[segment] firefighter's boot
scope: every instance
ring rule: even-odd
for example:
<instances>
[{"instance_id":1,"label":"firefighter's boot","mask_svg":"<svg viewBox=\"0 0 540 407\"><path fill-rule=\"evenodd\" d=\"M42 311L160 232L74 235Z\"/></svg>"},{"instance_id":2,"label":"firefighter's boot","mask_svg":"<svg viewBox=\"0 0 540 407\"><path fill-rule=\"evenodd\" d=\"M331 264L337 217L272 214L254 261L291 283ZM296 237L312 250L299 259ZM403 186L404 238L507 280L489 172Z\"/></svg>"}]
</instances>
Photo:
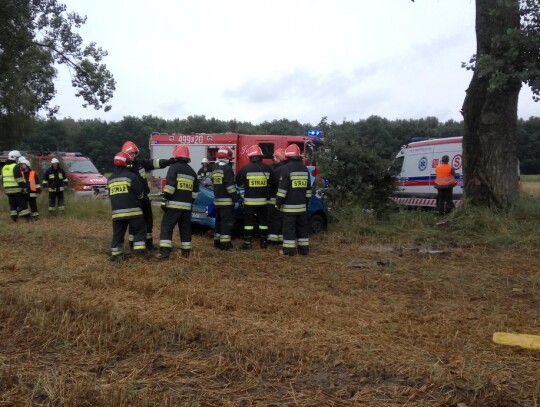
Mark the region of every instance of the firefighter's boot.
<instances>
[{"instance_id":1,"label":"firefighter's boot","mask_svg":"<svg viewBox=\"0 0 540 407\"><path fill-rule=\"evenodd\" d=\"M191 250L189 249L181 249L181 253L182 257L187 258L191 257L190 256Z\"/></svg>"},{"instance_id":2,"label":"firefighter's boot","mask_svg":"<svg viewBox=\"0 0 540 407\"><path fill-rule=\"evenodd\" d=\"M170 248L161 248L160 247L159 252L156 256L157 259L162 260L167 260L170 258L171 250Z\"/></svg>"},{"instance_id":3,"label":"firefighter's boot","mask_svg":"<svg viewBox=\"0 0 540 407\"><path fill-rule=\"evenodd\" d=\"M283 248L280 252L280 255L289 256L295 256L296 252L296 249L287 248Z\"/></svg>"},{"instance_id":4,"label":"firefighter's boot","mask_svg":"<svg viewBox=\"0 0 540 407\"><path fill-rule=\"evenodd\" d=\"M133 240L129 240L129 247L132 252L134 247L134 242Z\"/></svg>"},{"instance_id":5,"label":"firefighter's boot","mask_svg":"<svg viewBox=\"0 0 540 407\"><path fill-rule=\"evenodd\" d=\"M220 241L219 239L215 239L214 237L214 248L219 249L221 248Z\"/></svg>"},{"instance_id":6,"label":"firefighter's boot","mask_svg":"<svg viewBox=\"0 0 540 407\"><path fill-rule=\"evenodd\" d=\"M233 247L231 243L229 242L225 242L227 243L220 243L220 249L224 251L232 251L233 249Z\"/></svg>"},{"instance_id":7,"label":"firefighter's boot","mask_svg":"<svg viewBox=\"0 0 540 407\"><path fill-rule=\"evenodd\" d=\"M13 222L17 222L18 218L18 215L11 215L11 218Z\"/></svg>"},{"instance_id":8,"label":"firefighter's boot","mask_svg":"<svg viewBox=\"0 0 540 407\"><path fill-rule=\"evenodd\" d=\"M298 254L303 255L308 255L309 253L309 247L305 246L299 246L298 249Z\"/></svg>"},{"instance_id":9,"label":"firefighter's boot","mask_svg":"<svg viewBox=\"0 0 540 407\"><path fill-rule=\"evenodd\" d=\"M145 242L146 250L147 250L151 251L155 249L153 243L153 239L151 238L147 238Z\"/></svg>"},{"instance_id":10,"label":"firefighter's boot","mask_svg":"<svg viewBox=\"0 0 540 407\"><path fill-rule=\"evenodd\" d=\"M267 239L266 237L261 237L260 240L260 248L265 249L267 249L269 247L270 243Z\"/></svg>"},{"instance_id":11,"label":"firefighter's boot","mask_svg":"<svg viewBox=\"0 0 540 407\"><path fill-rule=\"evenodd\" d=\"M250 238L245 238L245 240L242 245L241 248L241 249L246 250L248 250L252 248L252 239Z\"/></svg>"}]
</instances>

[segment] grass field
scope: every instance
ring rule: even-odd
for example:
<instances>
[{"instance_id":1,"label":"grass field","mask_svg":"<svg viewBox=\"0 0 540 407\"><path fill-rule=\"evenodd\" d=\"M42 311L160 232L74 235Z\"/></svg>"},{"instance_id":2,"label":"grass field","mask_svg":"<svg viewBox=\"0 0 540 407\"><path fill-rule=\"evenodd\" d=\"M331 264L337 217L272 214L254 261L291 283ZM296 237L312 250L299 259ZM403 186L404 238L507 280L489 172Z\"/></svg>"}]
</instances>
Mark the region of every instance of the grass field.
<instances>
[{"instance_id":1,"label":"grass field","mask_svg":"<svg viewBox=\"0 0 540 407\"><path fill-rule=\"evenodd\" d=\"M64 217L52 217L47 214L36 224L12 224L5 210L0 215L0 406L501 406L537 406L540 395L540 352L496 345L490 339L498 331L540 334L540 249L536 223L516 221L515 225L492 228L486 219L473 223L486 235L511 235L511 240L461 236L457 219L437 225L442 220L429 213L405 213L380 235L371 231L377 226L362 219L363 233L344 232L338 223L326 234L313 237L310 256L289 258L278 256L278 249L218 252L206 235L195 235L193 257L187 260L176 256L166 263L151 259L113 264L108 261L111 230L107 202L71 203ZM526 232L514 233L516 227L529 227ZM156 211L155 228L159 233L159 215Z\"/></svg>"}]
</instances>

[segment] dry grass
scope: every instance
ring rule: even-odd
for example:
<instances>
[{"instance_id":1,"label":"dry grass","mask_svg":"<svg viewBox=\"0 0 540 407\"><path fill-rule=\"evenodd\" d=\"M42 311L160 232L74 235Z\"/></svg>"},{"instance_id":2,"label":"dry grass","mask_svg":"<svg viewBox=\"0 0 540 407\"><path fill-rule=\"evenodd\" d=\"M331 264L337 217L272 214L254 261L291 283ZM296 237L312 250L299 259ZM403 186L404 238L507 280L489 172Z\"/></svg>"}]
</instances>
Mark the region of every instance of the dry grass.
<instances>
[{"instance_id":1,"label":"dry grass","mask_svg":"<svg viewBox=\"0 0 540 407\"><path fill-rule=\"evenodd\" d=\"M278 257L276 249L223 253L212 248L212 241L204 236L194 237L194 256L188 260L177 257L167 262L147 261L112 264L107 260L111 225L104 219L45 218L36 224L10 224L4 212L0 224L0 406L479 406L537 406L540 395L540 352L494 345L490 340L494 331L510 331L540 334L540 248L496 249L480 246L440 247L448 252L429 256L368 240L345 238L337 233L313 237L311 256L290 258ZM348 268L350 262L365 262L368 268Z\"/></svg>"},{"instance_id":2,"label":"dry grass","mask_svg":"<svg viewBox=\"0 0 540 407\"><path fill-rule=\"evenodd\" d=\"M540 182L530 182L522 181L520 185L521 190L526 193L536 197L540 197Z\"/></svg>"}]
</instances>

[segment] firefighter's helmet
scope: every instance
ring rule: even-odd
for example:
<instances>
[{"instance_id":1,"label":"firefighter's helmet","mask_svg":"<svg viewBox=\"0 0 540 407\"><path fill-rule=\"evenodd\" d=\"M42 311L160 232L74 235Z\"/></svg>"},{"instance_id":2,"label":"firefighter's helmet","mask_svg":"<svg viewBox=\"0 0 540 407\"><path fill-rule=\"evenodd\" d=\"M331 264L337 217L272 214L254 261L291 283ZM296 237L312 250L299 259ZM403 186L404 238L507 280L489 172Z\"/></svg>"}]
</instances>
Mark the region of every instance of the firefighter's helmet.
<instances>
[{"instance_id":1,"label":"firefighter's helmet","mask_svg":"<svg viewBox=\"0 0 540 407\"><path fill-rule=\"evenodd\" d=\"M226 158L228 159L232 159L233 155L233 151L230 147L226 146L223 146L219 148L216 155L218 159L222 159Z\"/></svg>"},{"instance_id":2,"label":"firefighter's helmet","mask_svg":"<svg viewBox=\"0 0 540 407\"><path fill-rule=\"evenodd\" d=\"M176 158L180 158L188 160L189 163L190 159L190 154L188 146L184 144L181 144L176 147L173 151L173 157Z\"/></svg>"},{"instance_id":3,"label":"firefighter's helmet","mask_svg":"<svg viewBox=\"0 0 540 407\"><path fill-rule=\"evenodd\" d=\"M135 143L131 141L125 141L123 145L121 151L130 154L135 154L136 157L139 153L139 150Z\"/></svg>"},{"instance_id":4,"label":"firefighter's helmet","mask_svg":"<svg viewBox=\"0 0 540 407\"><path fill-rule=\"evenodd\" d=\"M114 165L118 167L126 167L131 160L131 159L130 155L126 152L122 151L116 154L114 158Z\"/></svg>"},{"instance_id":5,"label":"firefighter's helmet","mask_svg":"<svg viewBox=\"0 0 540 407\"><path fill-rule=\"evenodd\" d=\"M8 159L10 160L17 161L17 160L21 155L20 151L16 150L13 150L8 153Z\"/></svg>"},{"instance_id":6,"label":"firefighter's helmet","mask_svg":"<svg viewBox=\"0 0 540 407\"><path fill-rule=\"evenodd\" d=\"M285 153L285 149L281 148L275 150L273 155L281 161L286 160Z\"/></svg>"},{"instance_id":7,"label":"firefighter's helmet","mask_svg":"<svg viewBox=\"0 0 540 407\"><path fill-rule=\"evenodd\" d=\"M285 150L285 156L288 158L300 157L301 154L299 146L296 144L290 144Z\"/></svg>"},{"instance_id":8,"label":"firefighter's helmet","mask_svg":"<svg viewBox=\"0 0 540 407\"><path fill-rule=\"evenodd\" d=\"M29 168L31 165L29 161L26 157L22 156L18 158L18 163L20 164L24 164L28 166Z\"/></svg>"},{"instance_id":9,"label":"firefighter's helmet","mask_svg":"<svg viewBox=\"0 0 540 407\"><path fill-rule=\"evenodd\" d=\"M201 164L209 163L209 161L205 156L203 159L202 157Z\"/></svg>"},{"instance_id":10,"label":"firefighter's helmet","mask_svg":"<svg viewBox=\"0 0 540 407\"><path fill-rule=\"evenodd\" d=\"M248 158L259 156L261 156L262 158L263 154L261 148L257 145L252 145L252 146L248 148L247 153Z\"/></svg>"},{"instance_id":11,"label":"firefighter's helmet","mask_svg":"<svg viewBox=\"0 0 540 407\"><path fill-rule=\"evenodd\" d=\"M59 164L59 160L56 158L52 158L51 161L51 165L54 164Z\"/></svg>"}]
</instances>

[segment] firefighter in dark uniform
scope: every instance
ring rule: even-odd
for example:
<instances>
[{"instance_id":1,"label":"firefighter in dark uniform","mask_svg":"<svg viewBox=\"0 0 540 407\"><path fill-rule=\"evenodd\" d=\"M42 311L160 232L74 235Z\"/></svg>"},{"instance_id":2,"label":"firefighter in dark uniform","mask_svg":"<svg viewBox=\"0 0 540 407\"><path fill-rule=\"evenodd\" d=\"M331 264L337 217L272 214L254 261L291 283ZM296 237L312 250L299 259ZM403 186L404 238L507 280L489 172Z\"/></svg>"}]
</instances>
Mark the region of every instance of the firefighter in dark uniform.
<instances>
[{"instance_id":1,"label":"firefighter in dark uniform","mask_svg":"<svg viewBox=\"0 0 540 407\"><path fill-rule=\"evenodd\" d=\"M199 189L197 175L189 164L190 160L190 153L187 145L178 145L173 152L173 159L176 161L170 165L166 178L166 184L163 191L164 200L161 205L164 211L161 224L160 238L158 259L168 259L172 249L172 240L174 228L178 224L180 235L181 246L180 244L182 256L186 258L190 256L192 235L191 224L191 215L192 203L197 197Z\"/></svg>"},{"instance_id":2,"label":"firefighter in dark uniform","mask_svg":"<svg viewBox=\"0 0 540 407\"><path fill-rule=\"evenodd\" d=\"M111 203L112 213L113 234L111 246L111 255L110 259L113 261L124 259L124 236L129 226L134 235L133 254L139 256L144 256L146 252L145 240L146 228L141 207L139 203L144 195L144 187L139 178L131 171L127 167L131 159L127 153L120 152L115 155L114 160L115 169L108 181L109 198Z\"/></svg>"},{"instance_id":3,"label":"firefighter in dark uniform","mask_svg":"<svg viewBox=\"0 0 540 407\"><path fill-rule=\"evenodd\" d=\"M52 158L51 165L44 174L42 183L44 188L48 188L49 196L49 205L48 209L50 213L54 212L58 207L58 211L64 211L64 191L68 185L68 180L65 172L60 165L58 158Z\"/></svg>"},{"instance_id":4,"label":"firefighter in dark uniform","mask_svg":"<svg viewBox=\"0 0 540 407\"><path fill-rule=\"evenodd\" d=\"M244 187L244 242L241 249L251 249L255 222L257 222L259 230L261 248L267 248L268 244L268 214L267 205L271 190L276 188L277 184L277 180L274 173L270 167L262 162L263 154L261 148L257 145L253 145L247 149L247 155L250 160L238 173L236 179L237 186Z\"/></svg>"},{"instance_id":5,"label":"firefighter in dark uniform","mask_svg":"<svg viewBox=\"0 0 540 407\"><path fill-rule=\"evenodd\" d=\"M21 155L19 151L13 150L8 153L8 158L2 169L2 180L4 191L8 198L11 219L16 223L19 217L23 219L27 222L30 221L30 211L28 208L28 197L26 189L26 182L17 161Z\"/></svg>"},{"instance_id":6,"label":"firefighter in dark uniform","mask_svg":"<svg viewBox=\"0 0 540 407\"><path fill-rule=\"evenodd\" d=\"M288 159L288 163L282 167L276 197L276 207L281 210L283 217L283 249L282 254L290 256L294 256L297 252L302 255L309 255L309 229L307 213L308 202L312 193L311 189L309 171L302 162L300 150L295 143L285 149L285 155Z\"/></svg>"},{"instance_id":7,"label":"firefighter in dark uniform","mask_svg":"<svg viewBox=\"0 0 540 407\"><path fill-rule=\"evenodd\" d=\"M146 171L164 168L170 165L172 159L142 159L138 158L139 150L136 144L130 141L126 141L122 147L122 151L128 153L132 161L128 166L128 169L132 170L144 187L144 195L140 203L143 213L146 226L146 235L145 242L147 250L153 250L153 216L151 202L149 195L150 191L146 177ZM134 235L130 227L129 237L130 247L133 243Z\"/></svg>"},{"instance_id":8,"label":"firefighter in dark uniform","mask_svg":"<svg viewBox=\"0 0 540 407\"><path fill-rule=\"evenodd\" d=\"M30 209L31 220L34 222L39 219L39 215L37 203L37 195L41 193L41 186L39 182L39 178L36 171L31 169L31 164L29 160L24 157L20 157L18 161L22 173L27 185L28 198L28 202Z\"/></svg>"},{"instance_id":9,"label":"firefighter in dark uniform","mask_svg":"<svg viewBox=\"0 0 540 407\"><path fill-rule=\"evenodd\" d=\"M234 205L240 201L240 196L236 186L234 173L230 161L233 157L233 152L230 147L224 146L219 148L216 155L217 159L212 174L212 180L214 188L214 204L216 208L216 216L214 238L214 247L227 251L232 250L231 235L234 222Z\"/></svg>"},{"instance_id":10,"label":"firefighter in dark uniform","mask_svg":"<svg viewBox=\"0 0 540 407\"><path fill-rule=\"evenodd\" d=\"M282 227L282 212L276 209L276 203L277 183L276 188L272 188L270 192L270 197L268 203L268 242L273 245L277 245L282 244L283 240ZM278 148L273 155L273 163L271 168L275 175L276 180L279 180L279 172L281 167L287 163L284 148Z\"/></svg>"}]
</instances>

